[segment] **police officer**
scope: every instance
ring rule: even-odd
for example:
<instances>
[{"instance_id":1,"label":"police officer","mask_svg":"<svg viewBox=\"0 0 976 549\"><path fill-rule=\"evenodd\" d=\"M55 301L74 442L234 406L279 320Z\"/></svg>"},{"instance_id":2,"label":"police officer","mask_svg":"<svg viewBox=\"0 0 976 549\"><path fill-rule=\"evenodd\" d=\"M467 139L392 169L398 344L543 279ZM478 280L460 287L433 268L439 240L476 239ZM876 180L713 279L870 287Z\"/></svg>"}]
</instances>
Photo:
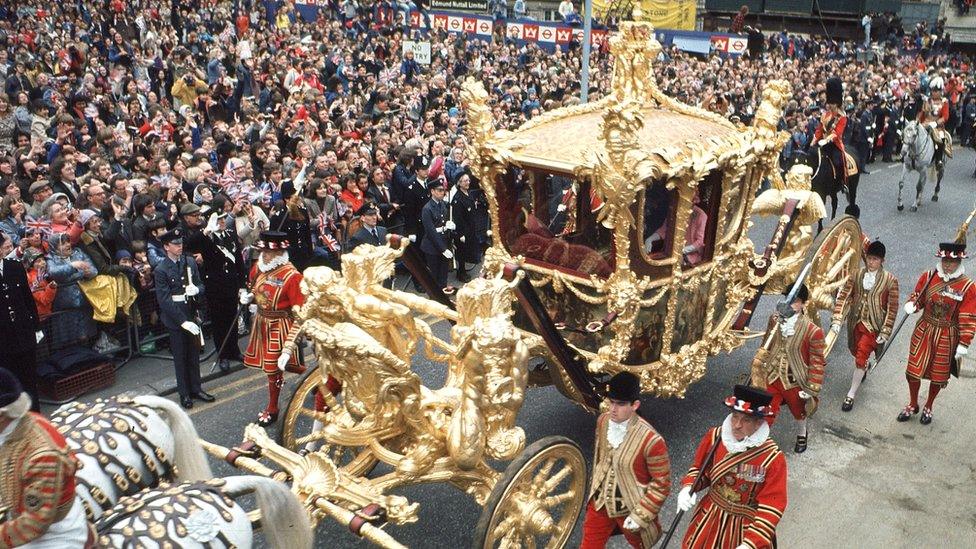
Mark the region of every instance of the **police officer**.
<instances>
[{"instance_id":1,"label":"police officer","mask_svg":"<svg viewBox=\"0 0 976 549\"><path fill-rule=\"evenodd\" d=\"M185 227L185 251L198 260L205 291L208 314L213 326L212 335L214 348L219 350L218 365L222 372L229 372L229 361L243 361L237 342L236 316L238 292L243 286L242 272L245 268L241 252L235 236L227 234L227 214L223 212L208 212L207 225L203 226L203 216L192 214L203 213L198 206L191 203L183 206Z\"/></svg>"},{"instance_id":2,"label":"police officer","mask_svg":"<svg viewBox=\"0 0 976 549\"><path fill-rule=\"evenodd\" d=\"M154 273L155 291L161 314L161 318L167 330L174 362L177 386L181 404L186 409L192 408L194 398L206 402L213 402L215 398L202 390L200 377L199 356L202 345L202 332L197 316L198 301L202 298L202 281L195 261L187 259L183 254L183 233L181 229L171 229L160 237L166 256L157 266Z\"/></svg>"},{"instance_id":3,"label":"police officer","mask_svg":"<svg viewBox=\"0 0 976 549\"><path fill-rule=\"evenodd\" d=\"M354 249L361 244L370 244L374 246L381 246L386 244L387 229L378 225L379 217L379 211L373 203L366 203L355 213L359 217L362 223L361 228L349 238L348 246L350 250Z\"/></svg>"},{"instance_id":4,"label":"police officer","mask_svg":"<svg viewBox=\"0 0 976 549\"><path fill-rule=\"evenodd\" d=\"M40 411L35 377L36 363L36 345L44 335L40 330L37 309L23 265L15 260L0 258L0 342L0 367L10 370L18 379L32 401L31 407L35 411ZM9 237L0 233L0 246Z\"/></svg>"},{"instance_id":5,"label":"police officer","mask_svg":"<svg viewBox=\"0 0 976 549\"><path fill-rule=\"evenodd\" d=\"M455 229L455 225L449 218L448 204L445 199L447 191L446 184L440 179L432 180L429 186L431 197L421 212L421 218L424 237L421 243L421 250L424 254L429 268L437 284L448 294L453 293L453 289L447 285L447 277L454 255L449 245L450 241L449 233Z\"/></svg>"},{"instance_id":6,"label":"police officer","mask_svg":"<svg viewBox=\"0 0 976 549\"><path fill-rule=\"evenodd\" d=\"M421 240L425 234L421 221L421 211L428 199L426 184L429 166L429 160L422 156L417 156L412 161L412 173L409 179L399 165L400 172L394 179L392 191L393 196L392 201L402 205L401 209L404 225L401 232L406 236L415 236L417 240ZM401 161L408 162L407 158Z\"/></svg>"}]
</instances>

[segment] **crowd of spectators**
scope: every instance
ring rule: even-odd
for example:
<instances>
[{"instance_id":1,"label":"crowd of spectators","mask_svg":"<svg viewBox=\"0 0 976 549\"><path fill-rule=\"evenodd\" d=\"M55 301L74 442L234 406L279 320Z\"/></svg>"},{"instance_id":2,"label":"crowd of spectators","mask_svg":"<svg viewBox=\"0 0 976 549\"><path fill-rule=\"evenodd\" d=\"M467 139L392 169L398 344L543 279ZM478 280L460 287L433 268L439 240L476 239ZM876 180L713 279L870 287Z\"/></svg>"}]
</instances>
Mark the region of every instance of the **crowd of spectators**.
<instances>
[{"instance_id":1,"label":"crowd of spectators","mask_svg":"<svg viewBox=\"0 0 976 549\"><path fill-rule=\"evenodd\" d=\"M128 1L56 3L26 0L0 5L0 175L0 254L25 261L41 314L54 313L76 334L96 337L107 299L120 306L131 302L124 284L146 299L152 295L152 270L163 256L159 235L180 223L217 240L233 239L246 261L261 229L280 229L290 233L292 261L300 268L316 264L335 264L360 209L371 204L379 210L379 223L392 233L417 231L420 210L407 188L412 182L438 179L463 190L450 195L482 213L456 232L467 237L467 263L476 263L489 238L483 192L469 170L459 85L469 76L481 80L490 92L496 126L512 129L544 111L579 102L580 45L550 53L534 45L518 46L497 29L490 42L439 31L430 32L431 62L423 65L402 49L403 41L417 35L403 24L410 9L424 4L346 0L322 7L317 21L305 21L288 2L271 14L263 2ZM854 43L776 33L763 37L762 45L745 57L695 56L667 48L656 65L659 84L668 94L748 124L765 83L773 78L788 78L795 92L784 119L784 128L804 135L823 104L824 83L829 75L841 75L855 104L878 96L890 101L925 90L929 78L939 72L962 118L976 116L969 58L947 53L946 42L924 28L906 33L891 25L874 44L878 55L863 61ZM607 92L613 63L605 46L591 52L591 98ZM117 282L95 283L100 276Z\"/></svg>"}]
</instances>

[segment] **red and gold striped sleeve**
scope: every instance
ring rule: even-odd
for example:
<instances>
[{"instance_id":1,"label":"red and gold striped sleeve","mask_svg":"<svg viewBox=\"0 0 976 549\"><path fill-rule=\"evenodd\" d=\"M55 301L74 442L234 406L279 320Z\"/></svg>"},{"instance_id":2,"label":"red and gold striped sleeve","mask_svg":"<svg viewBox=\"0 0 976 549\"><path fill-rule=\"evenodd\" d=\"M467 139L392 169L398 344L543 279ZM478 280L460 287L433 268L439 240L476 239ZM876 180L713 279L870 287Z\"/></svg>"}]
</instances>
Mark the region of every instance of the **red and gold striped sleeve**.
<instances>
[{"instance_id":1,"label":"red and gold striped sleeve","mask_svg":"<svg viewBox=\"0 0 976 549\"><path fill-rule=\"evenodd\" d=\"M17 504L18 517L0 523L0 549L24 545L44 535L49 527L55 522L64 484L73 472L56 450L38 452L30 456L22 469L23 475L21 483L20 500Z\"/></svg>"},{"instance_id":2,"label":"red and gold striped sleeve","mask_svg":"<svg viewBox=\"0 0 976 549\"><path fill-rule=\"evenodd\" d=\"M959 308L959 344L968 348L972 342L973 338L976 333L976 282L968 281L965 289L963 293L963 298ZM953 348L952 352L956 352Z\"/></svg>"},{"instance_id":3,"label":"red and gold striped sleeve","mask_svg":"<svg viewBox=\"0 0 976 549\"><path fill-rule=\"evenodd\" d=\"M708 454L712 446L720 435L720 427L713 427L701 440L695 454L693 463L681 482L682 487L693 485L701 474L701 469ZM700 490L710 485L710 481L707 477L698 489Z\"/></svg>"},{"instance_id":4,"label":"red and gold striped sleeve","mask_svg":"<svg viewBox=\"0 0 976 549\"><path fill-rule=\"evenodd\" d=\"M886 308L884 321L879 335L885 339L889 338L897 316L899 303L899 289L898 280L892 274L888 288L886 302Z\"/></svg>"},{"instance_id":5,"label":"red and gold striped sleeve","mask_svg":"<svg viewBox=\"0 0 976 549\"><path fill-rule=\"evenodd\" d=\"M832 323L841 324L843 310L852 292L854 283L858 276L850 276L842 287L837 297L832 315Z\"/></svg>"},{"instance_id":6,"label":"red and gold striped sleeve","mask_svg":"<svg viewBox=\"0 0 976 549\"><path fill-rule=\"evenodd\" d=\"M806 348L807 376L807 381L809 389L814 396L818 395L823 384L825 364L825 337L822 329L814 324L809 331L805 344Z\"/></svg>"},{"instance_id":7,"label":"red and gold striped sleeve","mask_svg":"<svg viewBox=\"0 0 976 549\"><path fill-rule=\"evenodd\" d=\"M766 475L761 489L757 495L757 505L755 517L744 530L742 543L754 549L763 549L772 547L776 528L787 507L787 463L782 453L777 449L765 459Z\"/></svg>"},{"instance_id":8,"label":"red and gold striped sleeve","mask_svg":"<svg viewBox=\"0 0 976 549\"><path fill-rule=\"evenodd\" d=\"M649 476L649 480L637 508L632 513L639 524L644 527L653 522L657 516L661 507L670 493L670 464L666 444L663 438L657 432L650 432L645 439L641 454L642 464Z\"/></svg>"}]
</instances>

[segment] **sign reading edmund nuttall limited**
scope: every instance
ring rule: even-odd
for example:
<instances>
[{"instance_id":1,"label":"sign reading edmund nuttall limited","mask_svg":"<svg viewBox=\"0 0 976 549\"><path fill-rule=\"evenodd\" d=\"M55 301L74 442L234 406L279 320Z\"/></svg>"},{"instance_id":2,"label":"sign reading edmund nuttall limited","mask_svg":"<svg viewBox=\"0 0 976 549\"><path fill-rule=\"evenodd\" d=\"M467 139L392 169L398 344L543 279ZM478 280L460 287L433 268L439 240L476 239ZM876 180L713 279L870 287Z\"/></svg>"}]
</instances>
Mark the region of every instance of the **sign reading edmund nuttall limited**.
<instances>
[{"instance_id":1,"label":"sign reading edmund nuttall limited","mask_svg":"<svg viewBox=\"0 0 976 549\"><path fill-rule=\"evenodd\" d=\"M431 9L438 10L447 10L467 12L478 13L488 13L488 0L431 0Z\"/></svg>"}]
</instances>

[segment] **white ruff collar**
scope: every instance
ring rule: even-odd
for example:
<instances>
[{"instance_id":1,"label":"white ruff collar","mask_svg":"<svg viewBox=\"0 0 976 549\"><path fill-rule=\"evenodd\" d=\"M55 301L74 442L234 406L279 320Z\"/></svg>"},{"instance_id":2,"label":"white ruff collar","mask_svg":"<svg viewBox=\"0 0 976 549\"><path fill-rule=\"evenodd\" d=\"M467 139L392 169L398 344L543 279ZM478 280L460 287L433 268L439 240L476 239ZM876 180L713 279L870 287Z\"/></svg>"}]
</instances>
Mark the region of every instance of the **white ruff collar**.
<instances>
[{"instance_id":1,"label":"white ruff collar","mask_svg":"<svg viewBox=\"0 0 976 549\"><path fill-rule=\"evenodd\" d=\"M942 280L947 282L953 280L962 276L965 272L964 266L961 264L956 270L951 273L945 273L940 262L936 267L938 275Z\"/></svg>"},{"instance_id":2,"label":"white ruff collar","mask_svg":"<svg viewBox=\"0 0 976 549\"><path fill-rule=\"evenodd\" d=\"M732 432L731 419L733 414L729 414L723 422L721 430L722 442L726 449L730 454L741 453L751 448L756 447L765 442L769 435L770 430L768 422L764 421L757 431L741 440L736 440Z\"/></svg>"},{"instance_id":3,"label":"white ruff collar","mask_svg":"<svg viewBox=\"0 0 976 549\"><path fill-rule=\"evenodd\" d=\"M607 438L608 443L615 449L621 445L626 435L628 426L630 422L626 421L618 423L608 419Z\"/></svg>"},{"instance_id":4,"label":"white ruff collar","mask_svg":"<svg viewBox=\"0 0 976 549\"><path fill-rule=\"evenodd\" d=\"M794 335L796 329L796 325L798 320L800 316L800 313L797 313L792 316L781 323L779 327L783 336L788 337Z\"/></svg>"},{"instance_id":5,"label":"white ruff collar","mask_svg":"<svg viewBox=\"0 0 976 549\"><path fill-rule=\"evenodd\" d=\"M276 257L270 261L266 262L263 260L263 256L259 256L258 261L258 267L261 272L265 273L275 269L289 262L288 252L285 252L281 255Z\"/></svg>"},{"instance_id":6,"label":"white ruff collar","mask_svg":"<svg viewBox=\"0 0 976 549\"><path fill-rule=\"evenodd\" d=\"M864 290L871 290L875 286L878 276L880 269L877 271L869 271L865 272L863 279L862 286Z\"/></svg>"}]
</instances>

